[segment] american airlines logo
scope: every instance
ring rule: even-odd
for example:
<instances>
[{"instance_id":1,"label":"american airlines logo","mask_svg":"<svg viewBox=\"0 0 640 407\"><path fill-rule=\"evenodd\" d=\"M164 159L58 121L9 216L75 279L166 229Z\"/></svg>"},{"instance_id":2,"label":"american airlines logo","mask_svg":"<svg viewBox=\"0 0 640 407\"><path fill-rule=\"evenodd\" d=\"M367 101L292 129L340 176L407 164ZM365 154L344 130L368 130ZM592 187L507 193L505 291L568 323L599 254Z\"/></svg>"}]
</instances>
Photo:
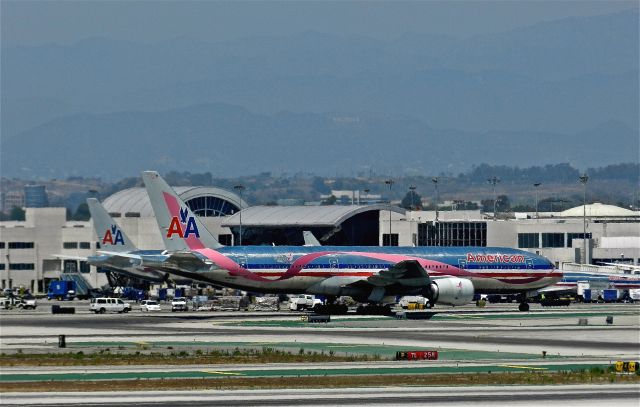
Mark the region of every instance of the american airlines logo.
<instances>
[{"instance_id":1,"label":"american airlines logo","mask_svg":"<svg viewBox=\"0 0 640 407\"><path fill-rule=\"evenodd\" d=\"M510 255L494 254L496 255L488 254L477 254L467 253L466 260L469 263L524 263L526 258L522 255Z\"/></svg>"},{"instance_id":2,"label":"american airlines logo","mask_svg":"<svg viewBox=\"0 0 640 407\"><path fill-rule=\"evenodd\" d=\"M189 214L188 208L180 208L179 218L178 216L174 216L171 221L170 225L167 232L167 238L171 238L175 233L181 238L187 238L192 234L199 239L199 233L197 225L193 216L188 216Z\"/></svg>"},{"instance_id":3,"label":"american airlines logo","mask_svg":"<svg viewBox=\"0 0 640 407\"><path fill-rule=\"evenodd\" d=\"M119 244L124 245L123 235L116 225L111 225L110 229L107 229L103 237L102 242L103 245L108 244L115 245Z\"/></svg>"}]
</instances>

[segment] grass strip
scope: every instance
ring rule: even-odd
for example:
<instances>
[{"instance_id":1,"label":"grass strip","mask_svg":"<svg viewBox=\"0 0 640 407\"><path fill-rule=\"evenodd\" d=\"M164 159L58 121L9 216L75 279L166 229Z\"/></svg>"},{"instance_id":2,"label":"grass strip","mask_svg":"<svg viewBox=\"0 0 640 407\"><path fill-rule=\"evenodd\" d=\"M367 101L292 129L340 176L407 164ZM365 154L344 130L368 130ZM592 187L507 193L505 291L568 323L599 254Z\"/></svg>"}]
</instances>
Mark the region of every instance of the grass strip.
<instances>
[{"instance_id":1,"label":"grass strip","mask_svg":"<svg viewBox=\"0 0 640 407\"><path fill-rule=\"evenodd\" d=\"M117 352L113 353L109 350L103 350L93 353L85 353L81 351L70 353L27 354L23 353L5 354L0 354L0 367L19 366L91 366L112 365L116 366L129 365L172 365L275 363L344 362L375 361L384 360L379 354L355 354L345 355L336 353L332 350L327 351L307 350L301 347L297 350L285 350L268 347L263 347L259 349L247 348L200 350L189 352L184 350L170 353L136 351L132 353Z\"/></svg>"},{"instance_id":2,"label":"grass strip","mask_svg":"<svg viewBox=\"0 0 640 407\"><path fill-rule=\"evenodd\" d=\"M621 375L609 372L602 369L592 369L583 371L551 372L512 372L469 374L427 374L405 375L332 376L316 377L266 377L248 378L226 377L220 378L123 380L101 381L86 381L6 383L0 383L0 392L47 392L82 391L87 392L104 391L167 390L199 390L210 389L214 390L251 389L320 388L399 386L458 386L481 385L535 385L625 383L640 383L640 375L634 374Z\"/></svg>"}]
</instances>

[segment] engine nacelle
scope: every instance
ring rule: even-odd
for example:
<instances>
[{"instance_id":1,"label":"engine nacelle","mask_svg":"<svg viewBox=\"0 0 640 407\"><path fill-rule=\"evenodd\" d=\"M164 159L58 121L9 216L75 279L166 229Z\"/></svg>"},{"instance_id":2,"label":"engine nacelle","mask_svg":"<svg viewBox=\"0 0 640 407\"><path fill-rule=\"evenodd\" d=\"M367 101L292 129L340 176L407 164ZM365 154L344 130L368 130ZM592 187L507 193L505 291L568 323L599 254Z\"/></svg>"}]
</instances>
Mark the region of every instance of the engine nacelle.
<instances>
[{"instance_id":1,"label":"engine nacelle","mask_svg":"<svg viewBox=\"0 0 640 407\"><path fill-rule=\"evenodd\" d=\"M473 300L474 294L474 288L473 284L470 280L454 277L447 277L433 280L430 286L433 301L436 303L456 306L468 304Z\"/></svg>"}]
</instances>

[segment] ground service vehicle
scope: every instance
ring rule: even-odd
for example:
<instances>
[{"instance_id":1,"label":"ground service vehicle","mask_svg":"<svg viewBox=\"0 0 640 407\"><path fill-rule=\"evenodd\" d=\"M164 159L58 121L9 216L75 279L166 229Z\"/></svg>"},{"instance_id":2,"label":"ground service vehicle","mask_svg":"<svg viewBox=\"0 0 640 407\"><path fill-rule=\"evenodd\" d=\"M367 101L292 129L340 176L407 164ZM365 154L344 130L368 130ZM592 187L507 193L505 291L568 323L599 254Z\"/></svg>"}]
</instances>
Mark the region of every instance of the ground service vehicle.
<instances>
[{"instance_id":1,"label":"ground service vehicle","mask_svg":"<svg viewBox=\"0 0 640 407\"><path fill-rule=\"evenodd\" d=\"M118 298L95 298L91 299L90 306L90 311L102 314L109 312L128 313L131 309L131 305L125 302Z\"/></svg>"},{"instance_id":2,"label":"ground service vehicle","mask_svg":"<svg viewBox=\"0 0 640 407\"><path fill-rule=\"evenodd\" d=\"M17 307L19 308L26 309L36 309L37 305L37 303L36 298L30 295L26 295L18 299Z\"/></svg>"},{"instance_id":3,"label":"ground service vehicle","mask_svg":"<svg viewBox=\"0 0 640 407\"><path fill-rule=\"evenodd\" d=\"M47 298L50 300L54 298L60 300L72 300L75 298L77 290L75 281L61 280L55 280L50 283L47 294Z\"/></svg>"},{"instance_id":4,"label":"ground service vehicle","mask_svg":"<svg viewBox=\"0 0 640 407\"><path fill-rule=\"evenodd\" d=\"M14 308L25 309L36 309L37 305L36 299L32 296L18 297L10 296L12 297L8 297L2 298L1 304L3 308L8 309Z\"/></svg>"},{"instance_id":5,"label":"ground service vehicle","mask_svg":"<svg viewBox=\"0 0 640 407\"><path fill-rule=\"evenodd\" d=\"M398 305L404 309L409 309L411 304L423 306L421 307L427 307L429 303L427 299L422 296L404 296L398 301Z\"/></svg>"},{"instance_id":6,"label":"ground service vehicle","mask_svg":"<svg viewBox=\"0 0 640 407\"><path fill-rule=\"evenodd\" d=\"M187 302L185 298L174 298L171 303L172 311L172 312L181 311L188 311L188 307Z\"/></svg>"},{"instance_id":7,"label":"ground service vehicle","mask_svg":"<svg viewBox=\"0 0 640 407\"><path fill-rule=\"evenodd\" d=\"M603 290L603 296L604 302L608 303L613 302L617 302L621 299L620 291L616 289L607 289Z\"/></svg>"}]
</instances>

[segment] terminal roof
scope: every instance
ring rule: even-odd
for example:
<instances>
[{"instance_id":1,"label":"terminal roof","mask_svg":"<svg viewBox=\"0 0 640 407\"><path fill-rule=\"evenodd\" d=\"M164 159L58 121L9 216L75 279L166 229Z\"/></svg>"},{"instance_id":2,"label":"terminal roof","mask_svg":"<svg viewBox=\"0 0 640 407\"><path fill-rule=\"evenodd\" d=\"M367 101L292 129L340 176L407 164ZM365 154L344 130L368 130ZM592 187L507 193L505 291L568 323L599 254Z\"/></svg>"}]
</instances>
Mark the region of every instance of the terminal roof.
<instances>
[{"instance_id":1,"label":"terminal roof","mask_svg":"<svg viewBox=\"0 0 640 407\"><path fill-rule=\"evenodd\" d=\"M380 204L373 205L338 205L316 206L255 206L247 208L242 211L242 226L337 226L349 218L368 211L390 211L405 215L405 209L395 206ZM240 225L240 213L236 213L224 221L222 226L232 227Z\"/></svg>"}]
</instances>

